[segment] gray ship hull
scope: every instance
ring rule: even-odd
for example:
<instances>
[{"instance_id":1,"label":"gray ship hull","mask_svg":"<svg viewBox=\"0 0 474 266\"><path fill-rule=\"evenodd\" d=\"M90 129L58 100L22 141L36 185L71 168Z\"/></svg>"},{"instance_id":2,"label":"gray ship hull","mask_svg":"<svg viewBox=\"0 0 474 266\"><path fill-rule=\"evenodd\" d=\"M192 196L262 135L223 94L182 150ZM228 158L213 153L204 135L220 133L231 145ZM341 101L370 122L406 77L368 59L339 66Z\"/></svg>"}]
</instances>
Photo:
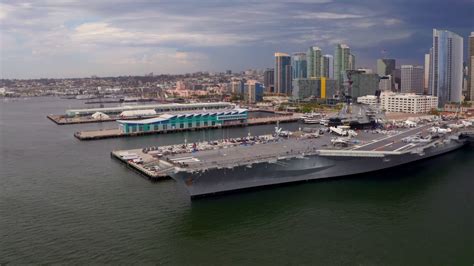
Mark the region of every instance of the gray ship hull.
<instances>
[{"instance_id":1,"label":"gray ship hull","mask_svg":"<svg viewBox=\"0 0 474 266\"><path fill-rule=\"evenodd\" d=\"M430 147L416 153L407 153L400 155L387 155L384 157L362 157L330 156L310 155L278 160L271 162L263 162L229 168L214 168L199 172L178 171L170 175L174 179L184 187L192 198L212 194L221 193L245 189L286 183L327 178L347 176L381 170L413 162L446 153L462 147L466 142L459 140L451 140L434 147Z\"/></svg>"}]
</instances>

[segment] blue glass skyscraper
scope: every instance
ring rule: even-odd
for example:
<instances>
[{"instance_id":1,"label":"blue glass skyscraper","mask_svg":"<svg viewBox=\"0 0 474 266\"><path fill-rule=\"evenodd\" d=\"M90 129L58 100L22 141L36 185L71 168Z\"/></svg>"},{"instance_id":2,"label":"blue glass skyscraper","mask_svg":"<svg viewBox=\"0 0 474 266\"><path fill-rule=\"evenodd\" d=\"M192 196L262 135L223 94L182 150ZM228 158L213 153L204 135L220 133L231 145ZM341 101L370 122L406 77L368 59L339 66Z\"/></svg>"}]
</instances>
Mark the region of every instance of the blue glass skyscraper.
<instances>
[{"instance_id":1,"label":"blue glass skyscraper","mask_svg":"<svg viewBox=\"0 0 474 266\"><path fill-rule=\"evenodd\" d=\"M274 72L275 78L274 77L275 87L275 92L281 94L291 94L292 77L291 58L288 54L282 53L275 53L275 68Z\"/></svg>"},{"instance_id":2,"label":"blue glass skyscraper","mask_svg":"<svg viewBox=\"0 0 474 266\"><path fill-rule=\"evenodd\" d=\"M457 103L461 102L463 74L463 38L455 33L445 30L441 30L433 29L433 46L431 50L430 71L430 81L429 94L439 97L439 107L443 107L447 103L453 102Z\"/></svg>"},{"instance_id":3,"label":"blue glass skyscraper","mask_svg":"<svg viewBox=\"0 0 474 266\"><path fill-rule=\"evenodd\" d=\"M292 69L292 77L293 79L300 78L306 78L307 76L307 67L306 54L304 53L295 53L292 57L292 63L291 61Z\"/></svg>"}]
</instances>

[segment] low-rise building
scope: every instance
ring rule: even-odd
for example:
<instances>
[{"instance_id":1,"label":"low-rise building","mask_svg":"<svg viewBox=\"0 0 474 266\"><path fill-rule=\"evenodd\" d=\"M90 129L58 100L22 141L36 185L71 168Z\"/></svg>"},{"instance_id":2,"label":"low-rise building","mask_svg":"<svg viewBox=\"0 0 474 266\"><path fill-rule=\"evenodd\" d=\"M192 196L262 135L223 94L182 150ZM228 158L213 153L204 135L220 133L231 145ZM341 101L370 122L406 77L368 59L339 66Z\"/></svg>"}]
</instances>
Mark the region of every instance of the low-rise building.
<instances>
[{"instance_id":1,"label":"low-rise building","mask_svg":"<svg viewBox=\"0 0 474 266\"><path fill-rule=\"evenodd\" d=\"M411 93L401 93L385 92L381 94L381 108L388 112L393 112L416 113L427 113L434 109L438 108L438 97L434 96L422 95L418 95Z\"/></svg>"},{"instance_id":2,"label":"low-rise building","mask_svg":"<svg viewBox=\"0 0 474 266\"><path fill-rule=\"evenodd\" d=\"M119 128L123 133L135 133L158 132L177 130L208 128L233 125L243 125L247 123L248 115L247 109L242 109L239 108L235 109L214 111L205 111L189 113L169 114L163 114L158 117L141 120L118 120Z\"/></svg>"},{"instance_id":3,"label":"low-rise building","mask_svg":"<svg viewBox=\"0 0 474 266\"><path fill-rule=\"evenodd\" d=\"M263 97L263 101L267 102L271 102L274 105L279 105L283 103L288 103L289 101L289 97L287 96L277 96L273 95L275 96L265 96Z\"/></svg>"},{"instance_id":4,"label":"low-rise building","mask_svg":"<svg viewBox=\"0 0 474 266\"><path fill-rule=\"evenodd\" d=\"M443 111L448 112L460 112L462 113L467 112L474 113L474 106L467 106L455 103L448 103L444 105L443 110Z\"/></svg>"},{"instance_id":5,"label":"low-rise building","mask_svg":"<svg viewBox=\"0 0 474 266\"><path fill-rule=\"evenodd\" d=\"M206 109L206 110L213 109L217 109L230 108L234 107L234 104L227 102L213 102L211 103L196 103L182 104L178 103L166 104L159 104L137 105L124 106L110 107L94 108L86 109L72 109L66 110L66 116L71 117L86 116L91 115L97 112L101 112L108 115L118 115L124 111L141 110L145 110L154 109L158 113L166 112L187 111L199 110Z\"/></svg>"},{"instance_id":6,"label":"low-rise building","mask_svg":"<svg viewBox=\"0 0 474 266\"><path fill-rule=\"evenodd\" d=\"M368 95L366 96L362 96L357 98L357 101L358 103L367 104L371 106L376 106L378 103L378 97L374 95Z\"/></svg>"}]
</instances>

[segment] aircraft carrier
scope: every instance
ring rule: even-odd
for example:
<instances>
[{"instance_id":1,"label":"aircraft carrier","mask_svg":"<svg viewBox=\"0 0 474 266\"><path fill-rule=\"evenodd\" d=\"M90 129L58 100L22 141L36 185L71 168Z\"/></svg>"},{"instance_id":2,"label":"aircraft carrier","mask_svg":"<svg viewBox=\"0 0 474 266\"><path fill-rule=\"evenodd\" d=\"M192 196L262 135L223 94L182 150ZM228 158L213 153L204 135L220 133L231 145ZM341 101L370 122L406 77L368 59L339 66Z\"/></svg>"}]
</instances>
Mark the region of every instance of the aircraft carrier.
<instances>
[{"instance_id":1,"label":"aircraft carrier","mask_svg":"<svg viewBox=\"0 0 474 266\"><path fill-rule=\"evenodd\" d=\"M127 158L134 167L145 171L169 175L183 187L192 198L200 196L257 187L309 180L347 176L385 169L443 154L461 148L472 140L474 130L470 121L454 120L450 121L421 121L417 123L410 121L404 122L400 125L385 126L384 129L374 128L355 131L348 126L321 128L311 132L283 132L277 128L274 134L261 136L249 136L242 138L186 144L137 150L115 152L116 157Z\"/></svg>"}]
</instances>

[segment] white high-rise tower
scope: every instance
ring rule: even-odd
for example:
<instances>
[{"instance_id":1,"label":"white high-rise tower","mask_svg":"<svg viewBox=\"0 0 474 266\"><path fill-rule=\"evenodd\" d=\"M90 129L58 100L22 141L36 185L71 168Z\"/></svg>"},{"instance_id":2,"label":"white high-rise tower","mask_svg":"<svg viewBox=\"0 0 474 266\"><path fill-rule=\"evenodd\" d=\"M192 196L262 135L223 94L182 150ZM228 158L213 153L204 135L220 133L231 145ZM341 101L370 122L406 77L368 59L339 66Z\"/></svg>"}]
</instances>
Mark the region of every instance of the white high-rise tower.
<instances>
[{"instance_id":1,"label":"white high-rise tower","mask_svg":"<svg viewBox=\"0 0 474 266\"><path fill-rule=\"evenodd\" d=\"M463 74L463 38L457 34L446 30L441 30L433 29L433 43L430 67L430 83L429 94L439 97L439 107L443 107L447 103L452 102L457 103L461 102Z\"/></svg>"}]
</instances>

